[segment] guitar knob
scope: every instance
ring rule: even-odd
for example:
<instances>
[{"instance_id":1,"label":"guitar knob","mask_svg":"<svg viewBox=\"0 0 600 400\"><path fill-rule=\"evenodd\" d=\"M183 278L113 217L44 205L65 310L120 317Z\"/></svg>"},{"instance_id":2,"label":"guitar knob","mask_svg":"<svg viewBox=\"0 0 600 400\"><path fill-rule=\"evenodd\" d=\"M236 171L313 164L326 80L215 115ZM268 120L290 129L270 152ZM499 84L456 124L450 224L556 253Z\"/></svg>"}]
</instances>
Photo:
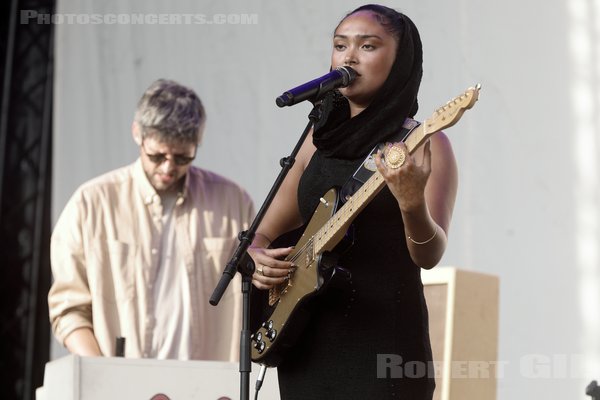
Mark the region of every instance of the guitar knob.
<instances>
[{"instance_id":1,"label":"guitar knob","mask_svg":"<svg viewBox=\"0 0 600 400\"><path fill-rule=\"evenodd\" d=\"M274 321L270 320L265 322L261 326L267 330L272 330L273 328L273 322Z\"/></svg>"},{"instance_id":2,"label":"guitar knob","mask_svg":"<svg viewBox=\"0 0 600 400\"><path fill-rule=\"evenodd\" d=\"M251 337L250 335L250 340L251 340L256 343L262 341L262 333L258 332L257 333L253 333Z\"/></svg>"},{"instance_id":3,"label":"guitar knob","mask_svg":"<svg viewBox=\"0 0 600 400\"><path fill-rule=\"evenodd\" d=\"M266 333L265 335L272 343L273 341L277 335L277 331L274 329L269 329Z\"/></svg>"},{"instance_id":4,"label":"guitar knob","mask_svg":"<svg viewBox=\"0 0 600 400\"><path fill-rule=\"evenodd\" d=\"M264 341L259 341L255 343L254 347L260 355L265 349L266 345Z\"/></svg>"}]
</instances>

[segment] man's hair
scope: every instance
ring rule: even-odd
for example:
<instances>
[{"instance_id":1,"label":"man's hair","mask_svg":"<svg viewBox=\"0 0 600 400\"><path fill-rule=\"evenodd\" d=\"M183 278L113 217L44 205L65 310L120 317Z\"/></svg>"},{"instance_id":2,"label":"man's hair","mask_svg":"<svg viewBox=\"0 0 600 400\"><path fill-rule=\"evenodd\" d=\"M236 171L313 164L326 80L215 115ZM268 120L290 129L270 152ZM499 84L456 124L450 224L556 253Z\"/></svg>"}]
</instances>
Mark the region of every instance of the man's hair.
<instances>
[{"instance_id":1,"label":"man's hair","mask_svg":"<svg viewBox=\"0 0 600 400\"><path fill-rule=\"evenodd\" d=\"M201 101L192 89L171 80L159 79L150 85L139 100L135 114L134 120L140 127L142 139L152 137L159 141L167 143L191 143L198 144L201 139L201 130L206 118L204 108Z\"/></svg>"}]
</instances>

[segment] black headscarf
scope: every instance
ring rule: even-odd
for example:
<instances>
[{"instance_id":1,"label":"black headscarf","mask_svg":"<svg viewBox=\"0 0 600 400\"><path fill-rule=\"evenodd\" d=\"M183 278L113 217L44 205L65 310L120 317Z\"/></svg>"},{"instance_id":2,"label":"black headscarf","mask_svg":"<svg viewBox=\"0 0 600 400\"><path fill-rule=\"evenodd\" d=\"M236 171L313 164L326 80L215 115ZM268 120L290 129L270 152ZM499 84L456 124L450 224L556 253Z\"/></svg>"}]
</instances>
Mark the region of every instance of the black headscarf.
<instances>
[{"instance_id":1,"label":"black headscarf","mask_svg":"<svg viewBox=\"0 0 600 400\"><path fill-rule=\"evenodd\" d=\"M417 96L422 76L422 47L418 31L413 22L406 16L399 13L402 29L400 34L396 57L388 77L367 108L351 119L348 100L341 95L337 90L329 93L324 99L322 105L322 117L315 127L313 135L313 143L325 156L337 158L353 160L364 156L378 143L382 142L399 131L407 117L413 117L418 109Z\"/></svg>"}]
</instances>

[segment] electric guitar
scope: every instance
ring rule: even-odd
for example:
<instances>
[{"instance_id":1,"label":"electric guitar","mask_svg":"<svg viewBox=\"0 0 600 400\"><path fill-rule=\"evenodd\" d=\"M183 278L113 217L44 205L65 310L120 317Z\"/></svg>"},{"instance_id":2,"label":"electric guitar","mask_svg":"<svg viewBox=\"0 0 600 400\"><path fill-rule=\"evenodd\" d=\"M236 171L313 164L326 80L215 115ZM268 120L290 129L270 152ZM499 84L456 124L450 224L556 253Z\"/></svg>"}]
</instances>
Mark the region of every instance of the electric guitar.
<instances>
[{"instance_id":1,"label":"electric guitar","mask_svg":"<svg viewBox=\"0 0 600 400\"><path fill-rule=\"evenodd\" d=\"M320 199L320 203L290 255L285 258L297 267L286 282L270 290L269 297L269 315L251 336L252 352L251 357L253 361L274 368L280 363L286 350L294 345L308 320L310 300L327 290L336 277L346 277L348 273L335 265L334 258L330 257L332 250L341 242L354 219L379 192L385 185L385 181L376 169L369 179L337 210L338 196L337 189L331 189ZM473 107L479 96L480 85L477 84L435 111L431 117L410 132L404 141L410 154L437 132L456 124L465 111Z\"/></svg>"}]
</instances>

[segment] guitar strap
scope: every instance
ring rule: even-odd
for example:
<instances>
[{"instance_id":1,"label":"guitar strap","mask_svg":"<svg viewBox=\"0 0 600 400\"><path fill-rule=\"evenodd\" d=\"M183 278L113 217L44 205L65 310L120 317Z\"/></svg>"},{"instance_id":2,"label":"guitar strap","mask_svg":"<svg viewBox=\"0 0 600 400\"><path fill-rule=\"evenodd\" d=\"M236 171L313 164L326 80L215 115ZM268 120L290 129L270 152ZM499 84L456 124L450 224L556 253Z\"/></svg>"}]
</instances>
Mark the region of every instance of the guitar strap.
<instances>
[{"instance_id":1,"label":"guitar strap","mask_svg":"<svg viewBox=\"0 0 600 400\"><path fill-rule=\"evenodd\" d=\"M342 203L345 203L347 199L351 197L372 175L377 169L375 162L375 156L379 150L383 151L387 143L392 142L403 142L414 129L420 125L420 123L411 118L407 118L404 123L401 130L390 138L388 141L380 143L374 147L365 159L354 173L342 187L340 199Z\"/></svg>"}]
</instances>

